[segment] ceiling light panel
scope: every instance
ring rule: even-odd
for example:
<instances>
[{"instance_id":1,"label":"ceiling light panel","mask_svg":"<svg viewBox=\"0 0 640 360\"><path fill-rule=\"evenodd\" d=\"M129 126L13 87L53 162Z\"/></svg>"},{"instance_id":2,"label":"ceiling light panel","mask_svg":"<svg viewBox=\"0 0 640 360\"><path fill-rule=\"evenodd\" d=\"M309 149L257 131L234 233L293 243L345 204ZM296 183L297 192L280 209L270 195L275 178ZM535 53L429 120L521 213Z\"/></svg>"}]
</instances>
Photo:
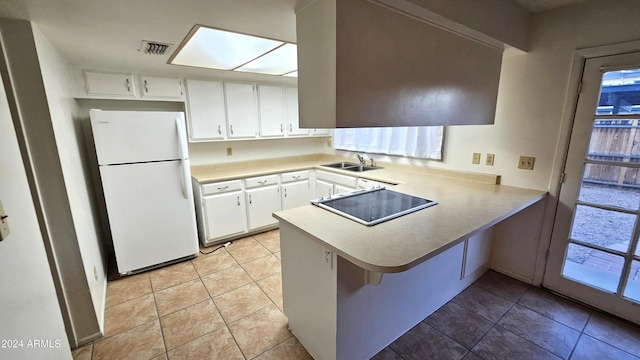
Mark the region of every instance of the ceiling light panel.
<instances>
[{"instance_id":1,"label":"ceiling light panel","mask_svg":"<svg viewBox=\"0 0 640 360\"><path fill-rule=\"evenodd\" d=\"M181 48L169 63L173 64L227 70L231 70L241 65L245 64L262 55L283 44L284 42L247 35L204 27L198 25L197 29Z\"/></svg>"},{"instance_id":2,"label":"ceiling light panel","mask_svg":"<svg viewBox=\"0 0 640 360\"><path fill-rule=\"evenodd\" d=\"M297 45L288 43L236 69L236 71L260 73L274 75L282 75L290 73L297 69Z\"/></svg>"}]
</instances>

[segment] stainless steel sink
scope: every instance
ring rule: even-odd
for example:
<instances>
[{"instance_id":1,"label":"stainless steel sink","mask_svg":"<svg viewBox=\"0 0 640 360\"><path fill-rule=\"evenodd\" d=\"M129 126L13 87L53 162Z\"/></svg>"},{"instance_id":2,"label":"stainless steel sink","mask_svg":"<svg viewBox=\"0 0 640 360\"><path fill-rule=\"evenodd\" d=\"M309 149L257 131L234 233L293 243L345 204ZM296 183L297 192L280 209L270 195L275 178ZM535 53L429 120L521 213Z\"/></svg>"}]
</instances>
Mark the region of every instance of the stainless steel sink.
<instances>
[{"instance_id":1,"label":"stainless steel sink","mask_svg":"<svg viewBox=\"0 0 640 360\"><path fill-rule=\"evenodd\" d=\"M356 163L344 162L340 162L338 163L334 163L322 165L322 166L339 169L349 171L357 172L361 172L370 170L381 169L381 167L374 166L362 165Z\"/></svg>"},{"instance_id":2,"label":"stainless steel sink","mask_svg":"<svg viewBox=\"0 0 640 360\"><path fill-rule=\"evenodd\" d=\"M359 165L355 163L345 162L340 162L338 163L334 163L322 165L322 166L340 169L343 169L356 166L360 166Z\"/></svg>"}]
</instances>

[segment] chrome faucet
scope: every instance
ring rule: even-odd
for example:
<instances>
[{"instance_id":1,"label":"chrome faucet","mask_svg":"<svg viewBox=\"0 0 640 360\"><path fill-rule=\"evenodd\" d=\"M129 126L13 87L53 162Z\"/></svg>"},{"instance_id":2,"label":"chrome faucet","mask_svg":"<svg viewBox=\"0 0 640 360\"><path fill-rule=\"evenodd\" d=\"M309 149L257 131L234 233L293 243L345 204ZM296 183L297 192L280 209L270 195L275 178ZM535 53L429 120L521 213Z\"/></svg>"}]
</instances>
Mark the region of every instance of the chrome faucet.
<instances>
[{"instance_id":1,"label":"chrome faucet","mask_svg":"<svg viewBox=\"0 0 640 360\"><path fill-rule=\"evenodd\" d=\"M357 154L357 157L360 163L360 165L365 165L365 161L363 156L359 154Z\"/></svg>"}]
</instances>

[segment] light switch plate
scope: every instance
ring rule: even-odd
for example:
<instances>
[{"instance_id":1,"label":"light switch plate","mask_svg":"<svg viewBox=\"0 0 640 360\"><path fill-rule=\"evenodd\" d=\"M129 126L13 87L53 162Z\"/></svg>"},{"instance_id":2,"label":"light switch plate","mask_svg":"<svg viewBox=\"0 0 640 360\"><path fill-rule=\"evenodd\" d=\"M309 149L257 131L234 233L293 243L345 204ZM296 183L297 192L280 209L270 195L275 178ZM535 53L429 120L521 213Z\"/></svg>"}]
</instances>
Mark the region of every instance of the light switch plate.
<instances>
[{"instance_id":1,"label":"light switch plate","mask_svg":"<svg viewBox=\"0 0 640 360\"><path fill-rule=\"evenodd\" d=\"M0 241L4 240L5 239L9 236L10 232L8 224L8 217L5 213L2 204L1 200L0 203Z\"/></svg>"},{"instance_id":2,"label":"light switch plate","mask_svg":"<svg viewBox=\"0 0 640 360\"><path fill-rule=\"evenodd\" d=\"M472 164L480 164L481 153L473 153L472 162Z\"/></svg>"},{"instance_id":3,"label":"light switch plate","mask_svg":"<svg viewBox=\"0 0 640 360\"><path fill-rule=\"evenodd\" d=\"M490 166L494 166L495 154L487 153L486 158L486 165Z\"/></svg>"}]
</instances>

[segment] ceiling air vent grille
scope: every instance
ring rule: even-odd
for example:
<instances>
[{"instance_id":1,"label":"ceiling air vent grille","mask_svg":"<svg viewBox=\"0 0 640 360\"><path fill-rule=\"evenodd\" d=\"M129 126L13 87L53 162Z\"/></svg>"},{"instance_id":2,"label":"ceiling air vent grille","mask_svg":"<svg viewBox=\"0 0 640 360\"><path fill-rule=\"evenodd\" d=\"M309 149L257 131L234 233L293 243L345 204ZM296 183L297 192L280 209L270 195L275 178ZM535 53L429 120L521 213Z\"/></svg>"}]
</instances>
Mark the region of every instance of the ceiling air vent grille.
<instances>
[{"instance_id":1,"label":"ceiling air vent grille","mask_svg":"<svg viewBox=\"0 0 640 360\"><path fill-rule=\"evenodd\" d=\"M140 50L146 54L155 55L165 55L171 47L173 44L169 44L152 41L143 40Z\"/></svg>"}]
</instances>

